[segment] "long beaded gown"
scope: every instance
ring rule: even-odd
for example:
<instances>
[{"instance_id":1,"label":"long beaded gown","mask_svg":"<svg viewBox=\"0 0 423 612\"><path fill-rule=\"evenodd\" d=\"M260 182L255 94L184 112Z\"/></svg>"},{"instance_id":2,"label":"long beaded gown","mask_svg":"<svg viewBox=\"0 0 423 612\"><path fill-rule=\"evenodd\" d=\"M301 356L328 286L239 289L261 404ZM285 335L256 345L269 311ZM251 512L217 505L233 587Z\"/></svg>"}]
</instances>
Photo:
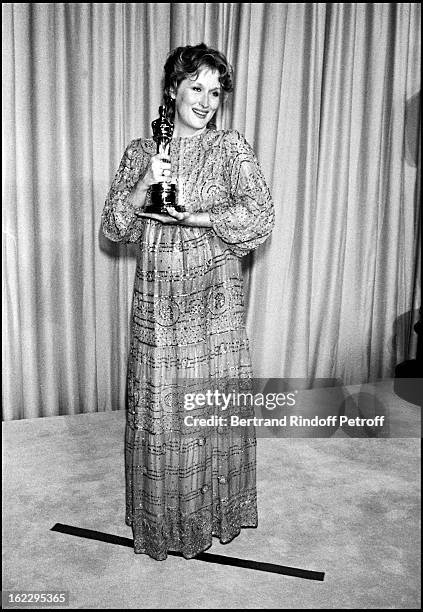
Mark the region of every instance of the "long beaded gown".
<instances>
[{"instance_id":1,"label":"long beaded gown","mask_svg":"<svg viewBox=\"0 0 423 612\"><path fill-rule=\"evenodd\" d=\"M127 146L106 200L102 216L103 233L113 241L137 242L139 246L133 296L131 332L127 380L127 418L125 436L126 524L132 527L135 553L145 553L158 560L166 559L168 551L179 551L188 559L211 547L213 535L225 544L240 533L241 527L257 527L256 462L256 439L254 427L185 426L184 393L188 390L210 388L215 381L252 379L251 362L245 324L243 289L240 258L266 240L275 225L273 203L255 154L245 139L237 130L208 130L190 137L175 137L171 142L172 174L177 176L178 188L187 209L192 212L209 211L212 228L170 225L137 216L131 199L134 186L146 170L150 157L157 152L153 139L136 139ZM208 416L217 412L206 406L190 411L191 416Z\"/></svg>"}]
</instances>

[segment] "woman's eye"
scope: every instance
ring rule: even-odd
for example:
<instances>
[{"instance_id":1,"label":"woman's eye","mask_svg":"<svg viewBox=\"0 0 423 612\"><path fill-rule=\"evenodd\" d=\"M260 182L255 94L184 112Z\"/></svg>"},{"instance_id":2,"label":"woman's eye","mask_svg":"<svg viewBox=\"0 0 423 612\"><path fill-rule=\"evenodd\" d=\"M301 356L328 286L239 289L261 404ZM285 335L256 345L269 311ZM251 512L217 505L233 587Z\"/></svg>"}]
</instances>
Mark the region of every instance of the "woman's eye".
<instances>
[{"instance_id":1,"label":"woman's eye","mask_svg":"<svg viewBox=\"0 0 423 612\"><path fill-rule=\"evenodd\" d=\"M195 86L194 86L191 88L195 91L197 91L201 92L201 87ZM218 91L214 91L212 95L217 98L221 95L220 94Z\"/></svg>"}]
</instances>

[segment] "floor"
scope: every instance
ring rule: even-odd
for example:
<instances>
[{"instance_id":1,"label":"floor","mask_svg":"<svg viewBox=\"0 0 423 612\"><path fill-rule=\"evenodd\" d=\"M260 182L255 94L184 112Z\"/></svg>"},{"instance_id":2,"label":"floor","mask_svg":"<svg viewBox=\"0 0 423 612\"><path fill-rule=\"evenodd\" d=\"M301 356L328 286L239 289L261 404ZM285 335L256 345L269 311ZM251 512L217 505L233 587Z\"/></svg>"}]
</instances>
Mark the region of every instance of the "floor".
<instances>
[{"instance_id":1,"label":"floor","mask_svg":"<svg viewBox=\"0 0 423 612\"><path fill-rule=\"evenodd\" d=\"M131 538L131 529L124 524L124 492L123 441L125 413L121 411L3 422L3 590L69 590L69 605L63 607L73 609L138 609L142 608L229 609L385 608L390 609L420 609L420 408L395 396L391 379L362 387L348 387L342 403L343 413L365 415L382 409L387 418L382 430L349 425L328 430L302 428L297 432L259 431L258 442L259 528L245 530L227 546L217 542L206 552L326 572L323 582L173 557L159 563L144 555L135 555L131 548L50 531L56 522ZM322 405L323 389L305 392L303 405ZM328 389L327 401L339 405L340 397ZM302 414L311 414L305 407Z\"/></svg>"}]
</instances>

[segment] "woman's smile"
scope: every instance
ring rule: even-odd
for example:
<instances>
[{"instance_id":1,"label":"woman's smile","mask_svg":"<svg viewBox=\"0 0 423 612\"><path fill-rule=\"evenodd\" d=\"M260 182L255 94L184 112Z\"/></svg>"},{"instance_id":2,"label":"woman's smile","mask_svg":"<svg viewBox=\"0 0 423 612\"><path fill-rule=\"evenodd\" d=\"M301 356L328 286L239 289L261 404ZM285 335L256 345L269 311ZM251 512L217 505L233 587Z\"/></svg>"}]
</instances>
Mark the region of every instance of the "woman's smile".
<instances>
[{"instance_id":1,"label":"woman's smile","mask_svg":"<svg viewBox=\"0 0 423 612\"><path fill-rule=\"evenodd\" d=\"M199 117L203 119L207 116L209 111L203 111L199 109L193 108L195 109L192 109L195 114Z\"/></svg>"}]
</instances>

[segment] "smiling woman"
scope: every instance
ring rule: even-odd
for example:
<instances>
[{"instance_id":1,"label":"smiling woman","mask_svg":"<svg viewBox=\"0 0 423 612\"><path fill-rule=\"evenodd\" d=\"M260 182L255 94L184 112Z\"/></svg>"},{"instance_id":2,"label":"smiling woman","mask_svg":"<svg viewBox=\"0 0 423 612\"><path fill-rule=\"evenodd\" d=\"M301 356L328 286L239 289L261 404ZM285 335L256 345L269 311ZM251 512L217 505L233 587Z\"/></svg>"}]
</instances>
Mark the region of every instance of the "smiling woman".
<instances>
[{"instance_id":1,"label":"smiling woman","mask_svg":"<svg viewBox=\"0 0 423 612\"><path fill-rule=\"evenodd\" d=\"M219 71L207 68L202 68L197 77L189 77L182 82L176 91L172 89L171 98L175 104L175 129L174 136L191 136L200 130L204 130L208 123L214 115L220 104L220 93L221 89L219 81Z\"/></svg>"},{"instance_id":2,"label":"smiling woman","mask_svg":"<svg viewBox=\"0 0 423 612\"><path fill-rule=\"evenodd\" d=\"M181 47L173 51L166 62L163 100L174 123L174 135L170 143L170 161L157 154L154 139L138 139L131 142L125 152L106 201L103 213L103 232L112 240L138 242L139 246L134 292L130 352L128 366L128 407L125 446L126 476L126 523L133 528L135 553L146 553L158 560L165 559L169 550L179 551L189 559L211 546L213 534L224 544L237 536L243 527L257 527L256 464L256 439L254 427L223 430L219 427L186 427L183 395L198 384L203 392L234 380L248 382L252 376L249 346L245 326L241 257L264 242L271 232L274 224L273 203L255 154L243 136L235 130L217 130L212 127L213 117L232 86L230 66L222 54L202 45ZM169 215L153 215L142 212L151 200L151 186L158 182L172 180L171 171L177 180L180 198L187 212L182 213L168 207ZM196 418L210 416L205 407L195 411Z\"/></svg>"},{"instance_id":3,"label":"smiling woman","mask_svg":"<svg viewBox=\"0 0 423 612\"><path fill-rule=\"evenodd\" d=\"M215 113L221 103L225 102L227 95L233 90L232 79L232 68L223 54L216 50L211 49L203 43L195 46L178 47L171 52L165 64L164 71L164 84L163 99L165 104L170 110L170 118L175 121L175 136L190 135L178 133L178 120L183 112L191 108L193 113L196 111L199 117L205 120L208 127L215 127ZM188 95L187 90L191 90L193 95ZM196 125L196 129L201 129L204 125L200 126ZM183 107L184 102L188 107ZM205 112L207 117L202 116Z\"/></svg>"}]
</instances>

